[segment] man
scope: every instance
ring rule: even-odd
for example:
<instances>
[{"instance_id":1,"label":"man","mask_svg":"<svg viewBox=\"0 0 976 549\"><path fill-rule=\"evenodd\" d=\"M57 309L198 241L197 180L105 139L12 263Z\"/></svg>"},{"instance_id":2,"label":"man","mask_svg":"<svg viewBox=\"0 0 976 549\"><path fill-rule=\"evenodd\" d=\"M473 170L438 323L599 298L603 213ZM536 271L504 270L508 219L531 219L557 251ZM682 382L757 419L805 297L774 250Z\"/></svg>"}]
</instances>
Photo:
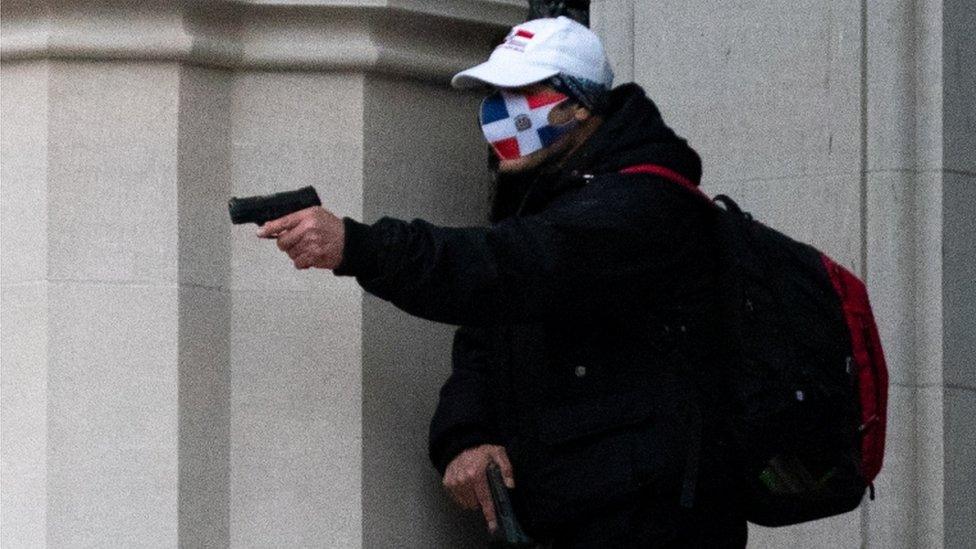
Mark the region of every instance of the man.
<instances>
[{"instance_id":1,"label":"man","mask_svg":"<svg viewBox=\"0 0 976 549\"><path fill-rule=\"evenodd\" d=\"M677 182L696 186L702 174L698 155L664 124L656 107L636 84L610 89L613 76L598 37L581 25L562 17L530 21L514 28L486 62L456 75L452 82L457 88L484 85L494 89L481 105L481 126L498 159L499 192L491 227L450 228L385 218L369 226L319 208L308 208L264 225L258 236L275 239L299 269L318 267L356 278L363 288L414 315L459 326L453 350L453 372L444 386L431 428L430 455L449 492L461 506L481 509L490 530L497 526L483 473L490 461L500 465L524 526L535 538L559 547L743 547L747 530L734 502L735 488L728 483L694 380L712 363L714 274L707 205Z\"/></svg>"}]
</instances>

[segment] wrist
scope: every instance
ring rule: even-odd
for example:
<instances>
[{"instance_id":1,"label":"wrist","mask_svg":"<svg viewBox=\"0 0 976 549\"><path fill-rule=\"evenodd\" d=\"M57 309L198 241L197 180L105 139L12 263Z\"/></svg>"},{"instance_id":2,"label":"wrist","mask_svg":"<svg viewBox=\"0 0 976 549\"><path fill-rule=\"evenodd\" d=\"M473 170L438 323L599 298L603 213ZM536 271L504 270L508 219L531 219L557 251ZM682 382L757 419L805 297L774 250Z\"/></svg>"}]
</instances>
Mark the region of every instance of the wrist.
<instances>
[{"instance_id":1,"label":"wrist","mask_svg":"<svg viewBox=\"0 0 976 549\"><path fill-rule=\"evenodd\" d=\"M371 226L354 220L348 217L342 218L344 237L341 258L333 271L336 276L351 276L371 278L377 276L379 269L377 259L379 247L374 238L371 230Z\"/></svg>"},{"instance_id":2,"label":"wrist","mask_svg":"<svg viewBox=\"0 0 976 549\"><path fill-rule=\"evenodd\" d=\"M440 447L432 450L430 458L436 468L442 476L448 466L453 460L466 451L486 445L490 445L495 443L494 439L486 432L479 429L456 434L448 441L440 445Z\"/></svg>"}]
</instances>

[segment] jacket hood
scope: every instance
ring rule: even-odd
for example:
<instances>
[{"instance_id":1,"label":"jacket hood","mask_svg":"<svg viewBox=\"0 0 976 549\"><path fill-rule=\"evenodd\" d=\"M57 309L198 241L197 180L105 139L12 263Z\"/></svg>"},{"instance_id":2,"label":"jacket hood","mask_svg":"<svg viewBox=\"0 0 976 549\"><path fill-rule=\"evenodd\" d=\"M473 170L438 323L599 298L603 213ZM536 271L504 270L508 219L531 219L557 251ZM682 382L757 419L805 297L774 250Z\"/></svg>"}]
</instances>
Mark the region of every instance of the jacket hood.
<instances>
[{"instance_id":1,"label":"jacket hood","mask_svg":"<svg viewBox=\"0 0 976 549\"><path fill-rule=\"evenodd\" d=\"M616 88L611 92L603 123L569 160L564 167L564 171L597 174L619 171L624 168L641 164L657 164L675 171L697 184L700 182L702 173L700 157L687 143L665 124L657 107L640 86L633 84L626 84Z\"/></svg>"}]
</instances>

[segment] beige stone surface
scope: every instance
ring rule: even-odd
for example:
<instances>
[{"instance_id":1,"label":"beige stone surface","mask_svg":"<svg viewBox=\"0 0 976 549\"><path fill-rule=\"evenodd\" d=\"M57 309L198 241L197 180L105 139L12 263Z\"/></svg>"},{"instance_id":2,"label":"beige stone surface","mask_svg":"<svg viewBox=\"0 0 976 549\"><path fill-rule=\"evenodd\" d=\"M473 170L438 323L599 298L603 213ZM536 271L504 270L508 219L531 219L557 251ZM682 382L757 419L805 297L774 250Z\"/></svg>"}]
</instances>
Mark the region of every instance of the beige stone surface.
<instances>
[{"instance_id":1,"label":"beige stone surface","mask_svg":"<svg viewBox=\"0 0 976 549\"><path fill-rule=\"evenodd\" d=\"M945 391L945 436L944 443L946 459L945 464L944 505L945 512L944 535L945 547L964 547L976 540L976 523L972 520L976 513L976 424L973 420L976 415L976 390L968 388L947 387Z\"/></svg>"},{"instance_id":2,"label":"beige stone surface","mask_svg":"<svg viewBox=\"0 0 976 549\"><path fill-rule=\"evenodd\" d=\"M0 222L0 422L0 462L0 484L0 544L25 547L44 545L47 523L47 469L46 464L47 430L48 299L47 270L48 231L47 222L47 110L46 106L48 63L40 62L4 63L0 68Z\"/></svg>"},{"instance_id":3,"label":"beige stone surface","mask_svg":"<svg viewBox=\"0 0 976 549\"><path fill-rule=\"evenodd\" d=\"M174 284L177 276L176 153L179 67L175 64L135 63L100 63L81 61L51 63L49 90L49 153L48 184L49 274L54 279Z\"/></svg>"},{"instance_id":4,"label":"beige stone surface","mask_svg":"<svg viewBox=\"0 0 976 549\"><path fill-rule=\"evenodd\" d=\"M912 172L892 171L869 173L868 178L867 201L867 285L886 357L890 379L894 383L913 385L921 374L916 354L916 311L918 300L916 289L916 272L917 260L915 251L917 175Z\"/></svg>"},{"instance_id":5,"label":"beige stone surface","mask_svg":"<svg viewBox=\"0 0 976 549\"><path fill-rule=\"evenodd\" d=\"M944 55L943 89L944 113L944 151L943 165L946 169L976 176L976 96L972 93L976 86L976 41L972 40L976 32L976 4L968 0L945 0L943 12L944 16L941 36Z\"/></svg>"},{"instance_id":6,"label":"beige stone surface","mask_svg":"<svg viewBox=\"0 0 976 549\"><path fill-rule=\"evenodd\" d=\"M95 10L87 0L67 0L55 2L12 0L3 3L2 35L0 53L5 61L40 59L90 59L186 62L190 64L251 70L296 70L306 72L335 72L362 71L445 82L452 74L481 60L488 44L500 38L511 24L522 19L527 10L522 0L358 0L279 2L272 0L221 0L209 2L150 2L146 3L102 2ZM430 32L430 21L436 21L438 32ZM463 42L452 39L464 35Z\"/></svg>"},{"instance_id":7,"label":"beige stone surface","mask_svg":"<svg viewBox=\"0 0 976 549\"><path fill-rule=\"evenodd\" d=\"M230 71L209 69L193 66L181 66L179 76L179 99L177 155L177 192L178 248L177 267L179 284L228 289L230 285L231 231L228 225L227 202L231 194L232 135L231 128L231 106L233 77Z\"/></svg>"},{"instance_id":8,"label":"beige stone surface","mask_svg":"<svg viewBox=\"0 0 976 549\"><path fill-rule=\"evenodd\" d=\"M916 346L915 353L917 385L928 386L943 383L944 371L944 334L945 302L943 289L944 267L944 209L943 174L939 172L923 172L916 176L915 201L916 205L914 247L906 243L906 255L915 255L915 297L916 301L915 316L915 332Z\"/></svg>"},{"instance_id":9,"label":"beige stone surface","mask_svg":"<svg viewBox=\"0 0 976 549\"><path fill-rule=\"evenodd\" d=\"M660 106L665 119L703 155L705 182L717 182L852 174L860 171L860 15L856 3L823 0L717 3L642 0L635 3L634 28L634 76Z\"/></svg>"},{"instance_id":10,"label":"beige stone surface","mask_svg":"<svg viewBox=\"0 0 976 549\"><path fill-rule=\"evenodd\" d=\"M49 289L49 361L47 371L47 475L47 543L53 546L92 546L175 545L177 541L177 486L178 457L177 294L175 286L125 285L101 282L51 282Z\"/></svg>"},{"instance_id":11,"label":"beige stone surface","mask_svg":"<svg viewBox=\"0 0 976 549\"><path fill-rule=\"evenodd\" d=\"M179 483L178 512L180 545L190 547L223 547L230 543L230 459L231 393L230 336L231 314L230 282L231 234L226 206L230 194L232 74L228 71L182 65L179 74L179 99L177 157L177 217L179 301L178 353L179 389Z\"/></svg>"},{"instance_id":12,"label":"beige stone surface","mask_svg":"<svg viewBox=\"0 0 976 549\"><path fill-rule=\"evenodd\" d=\"M115 59L134 57L171 60L192 46L191 37L184 32L178 3L165 1L132 3L116 2L101 2L94 10L92 4L83 0L62 0L54 2L42 0L14 0L3 3L1 52L5 60L59 57Z\"/></svg>"},{"instance_id":13,"label":"beige stone surface","mask_svg":"<svg viewBox=\"0 0 976 549\"><path fill-rule=\"evenodd\" d=\"M231 397L230 336L231 300L227 290L185 285L180 287L178 297L179 320L178 337L178 388L179 416L178 439L179 473L178 513L180 546L189 547L227 547L230 537L230 453Z\"/></svg>"},{"instance_id":14,"label":"beige stone surface","mask_svg":"<svg viewBox=\"0 0 976 549\"><path fill-rule=\"evenodd\" d=\"M614 86L633 81L634 77L634 51L635 45L634 28L635 6L634 0L596 0L590 2L590 26L601 38L614 71Z\"/></svg>"},{"instance_id":15,"label":"beige stone surface","mask_svg":"<svg viewBox=\"0 0 976 549\"><path fill-rule=\"evenodd\" d=\"M867 166L871 171L914 170L917 166L917 124L916 59L919 54L916 14L916 2L905 0L867 3L866 102Z\"/></svg>"},{"instance_id":16,"label":"beige stone surface","mask_svg":"<svg viewBox=\"0 0 976 549\"><path fill-rule=\"evenodd\" d=\"M361 336L361 309L359 291L350 285L343 291L304 292L291 290L239 291L231 292L231 376L230 533L232 546L355 547L361 536ZM318 279L332 276L320 271L302 273Z\"/></svg>"},{"instance_id":17,"label":"beige stone surface","mask_svg":"<svg viewBox=\"0 0 976 549\"><path fill-rule=\"evenodd\" d=\"M364 547L443 547L476 546L486 543L483 527L475 513L463 513L451 504L427 456L427 435L439 388L450 372L450 346L454 328L413 318L374 298L364 300L363 349L363 479ZM487 221L491 180L486 168L487 150L475 120L481 93L464 94L444 87L369 77L364 88L365 126L364 217L371 222L384 214L403 219L420 218L447 226L480 225Z\"/></svg>"},{"instance_id":18,"label":"beige stone surface","mask_svg":"<svg viewBox=\"0 0 976 549\"><path fill-rule=\"evenodd\" d=\"M945 95L944 62L945 58L944 27L946 0L921 0L915 3L915 38L916 44L915 113L907 112L902 116L915 118L916 156L918 169L925 171L935 171L943 169L944 164L945 138Z\"/></svg>"},{"instance_id":19,"label":"beige stone surface","mask_svg":"<svg viewBox=\"0 0 976 549\"><path fill-rule=\"evenodd\" d=\"M944 342L944 380L947 385L976 390L976 368L973 361L976 355L976 264L976 215L976 175L966 175L955 173L945 173L943 182L944 234L943 258ZM976 475L972 480L974 489L976 489Z\"/></svg>"},{"instance_id":20,"label":"beige stone surface","mask_svg":"<svg viewBox=\"0 0 976 549\"><path fill-rule=\"evenodd\" d=\"M48 114L47 104L49 71L47 61L4 63L0 69L0 135L0 244L0 270L3 284L45 280L47 275L48 236L47 211L48 200L47 177L48 138L47 134Z\"/></svg>"},{"instance_id":21,"label":"beige stone surface","mask_svg":"<svg viewBox=\"0 0 976 549\"><path fill-rule=\"evenodd\" d=\"M903 483L917 482L917 502L915 507L910 510L915 512L915 534L906 541L917 547L940 547L955 548L945 544L946 512L945 500L946 464L953 457L947 453L946 420L945 389L938 384L916 388L916 422L915 451L916 467L913 475L903 479Z\"/></svg>"},{"instance_id":22,"label":"beige stone surface","mask_svg":"<svg viewBox=\"0 0 976 549\"><path fill-rule=\"evenodd\" d=\"M43 281L8 284L4 281L0 288L0 365L0 417L3 423L0 439L0 482L4 488L0 492L0 520L2 524L1 544L11 547L42 547L46 540L48 492L47 446L48 398L48 283Z\"/></svg>"},{"instance_id":23,"label":"beige stone surface","mask_svg":"<svg viewBox=\"0 0 976 549\"><path fill-rule=\"evenodd\" d=\"M892 385L888 393L888 423L884 459L882 469L875 481L876 497L875 501L866 501L868 547L874 548L907 549L917 547L917 535L916 512L920 499L918 494L920 487L916 473L918 466L916 454L916 434L920 424L918 406L918 391L914 386Z\"/></svg>"}]
</instances>

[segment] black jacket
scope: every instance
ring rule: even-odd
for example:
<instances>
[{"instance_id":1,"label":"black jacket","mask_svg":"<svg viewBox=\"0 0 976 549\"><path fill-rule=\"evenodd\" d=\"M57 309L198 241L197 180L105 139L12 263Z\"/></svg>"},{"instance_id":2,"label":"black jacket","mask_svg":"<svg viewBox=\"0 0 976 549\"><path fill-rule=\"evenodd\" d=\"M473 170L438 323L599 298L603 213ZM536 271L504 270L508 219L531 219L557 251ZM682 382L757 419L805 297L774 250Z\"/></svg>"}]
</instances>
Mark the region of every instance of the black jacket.
<instances>
[{"instance_id":1,"label":"black jacket","mask_svg":"<svg viewBox=\"0 0 976 549\"><path fill-rule=\"evenodd\" d=\"M604 123L560 172L537 174L520 200L520 211L487 227L450 228L386 218L368 226L345 218L347 238L343 263L335 273L355 276L365 290L418 317L460 325L455 337L452 374L441 390L439 405L431 424L430 455L439 472L464 448L487 442L505 445L514 465L517 484L516 499L527 527L538 532L644 486L659 484L662 493L673 488L685 465L691 395L684 372L705 357L712 328L709 307L714 276L712 245L706 230L709 208L685 189L653 175L619 175L622 168L649 163L664 166L697 183L702 172L698 155L664 124L656 107L635 84L614 89Z\"/></svg>"}]
</instances>

